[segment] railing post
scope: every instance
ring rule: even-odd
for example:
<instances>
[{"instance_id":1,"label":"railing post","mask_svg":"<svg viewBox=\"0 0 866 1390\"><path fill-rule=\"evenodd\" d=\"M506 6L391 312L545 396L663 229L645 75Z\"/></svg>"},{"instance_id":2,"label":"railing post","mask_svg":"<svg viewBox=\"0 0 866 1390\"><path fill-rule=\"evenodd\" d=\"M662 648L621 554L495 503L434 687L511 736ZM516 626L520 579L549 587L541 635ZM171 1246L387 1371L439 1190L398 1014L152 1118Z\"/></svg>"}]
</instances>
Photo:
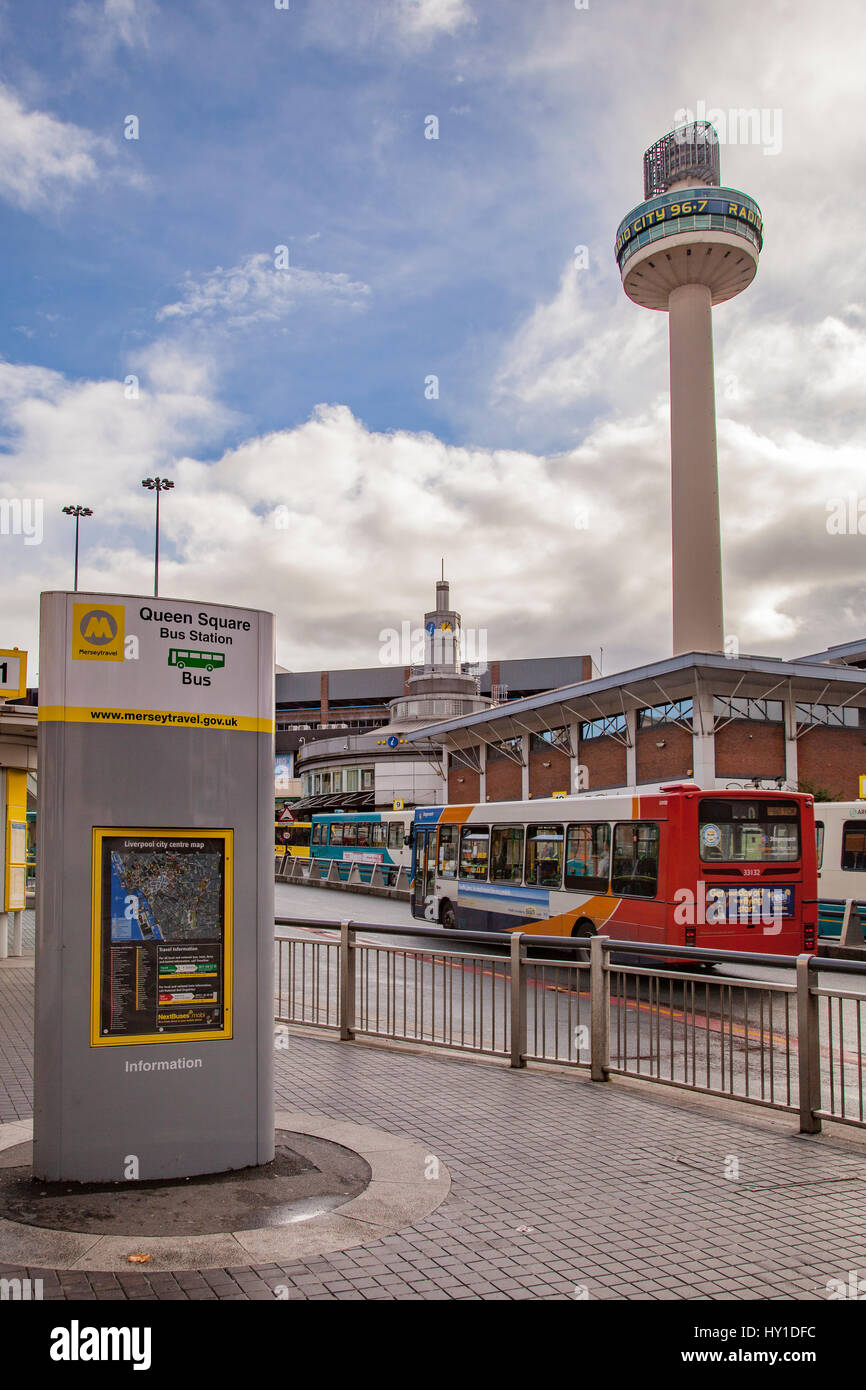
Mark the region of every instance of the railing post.
<instances>
[{"instance_id":1,"label":"railing post","mask_svg":"<svg viewBox=\"0 0 866 1390\"><path fill-rule=\"evenodd\" d=\"M513 932L511 936L510 950L510 1064L512 1068L525 1068L526 1036L526 988L521 953L522 937L520 932Z\"/></svg>"},{"instance_id":2,"label":"railing post","mask_svg":"<svg viewBox=\"0 0 866 1390\"><path fill-rule=\"evenodd\" d=\"M862 946L864 942L864 936L863 927L856 901L850 899L845 901L845 908L840 933L839 946Z\"/></svg>"},{"instance_id":3,"label":"railing post","mask_svg":"<svg viewBox=\"0 0 866 1390\"><path fill-rule=\"evenodd\" d=\"M800 1133L820 1133L822 1127L821 1120L816 1113L821 1104L821 1091L818 998L811 990L810 964L814 957L805 952L797 957L797 1012Z\"/></svg>"},{"instance_id":4,"label":"railing post","mask_svg":"<svg viewBox=\"0 0 866 1390\"><path fill-rule=\"evenodd\" d=\"M354 945L355 933L350 921L340 921L340 1040L350 1040L354 1039L355 1007L355 956Z\"/></svg>"},{"instance_id":5,"label":"railing post","mask_svg":"<svg viewBox=\"0 0 866 1390\"><path fill-rule=\"evenodd\" d=\"M609 1080L610 1057L610 974L605 968L605 952L611 943L609 938L596 935L590 939L590 973L591 1035L590 1040L591 1080L604 1082Z\"/></svg>"}]
</instances>

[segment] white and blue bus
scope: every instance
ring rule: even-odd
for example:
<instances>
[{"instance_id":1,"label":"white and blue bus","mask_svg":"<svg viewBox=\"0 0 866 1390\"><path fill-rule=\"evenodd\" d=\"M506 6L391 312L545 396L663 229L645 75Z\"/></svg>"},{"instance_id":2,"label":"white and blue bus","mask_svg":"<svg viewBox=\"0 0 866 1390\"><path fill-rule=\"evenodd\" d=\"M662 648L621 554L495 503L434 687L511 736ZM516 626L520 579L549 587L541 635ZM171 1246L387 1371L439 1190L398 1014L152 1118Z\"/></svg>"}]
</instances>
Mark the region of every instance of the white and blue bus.
<instances>
[{"instance_id":1,"label":"white and blue bus","mask_svg":"<svg viewBox=\"0 0 866 1390\"><path fill-rule=\"evenodd\" d=\"M362 879L368 879L376 866L398 873L400 868L410 869L412 811L371 812L335 812L313 813L310 846L310 859L322 861L328 866L332 860L338 860L340 877L347 879L353 863L358 865Z\"/></svg>"},{"instance_id":2,"label":"white and blue bus","mask_svg":"<svg viewBox=\"0 0 866 1390\"><path fill-rule=\"evenodd\" d=\"M839 939L845 903L849 898L857 904L862 922L866 923L866 801L820 802L815 804L817 849L819 916L819 936L823 939Z\"/></svg>"}]
</instances>

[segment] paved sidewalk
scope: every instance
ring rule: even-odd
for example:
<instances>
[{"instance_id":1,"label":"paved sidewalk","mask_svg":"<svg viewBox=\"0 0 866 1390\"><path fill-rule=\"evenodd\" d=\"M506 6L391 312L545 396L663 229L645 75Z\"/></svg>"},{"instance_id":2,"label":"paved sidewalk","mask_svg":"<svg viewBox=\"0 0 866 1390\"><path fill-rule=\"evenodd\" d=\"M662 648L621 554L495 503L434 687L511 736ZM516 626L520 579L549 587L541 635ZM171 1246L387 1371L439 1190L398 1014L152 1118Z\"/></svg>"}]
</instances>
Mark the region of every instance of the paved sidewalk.
<instances>
[{"instance_id":1,"label":"paved sidewalk","mask_svg":"<svg viewBox=\"0 0 866 1390\"><path fill-rule=\"evenodd\" d=\"M828 1138L797 1137L794 1117L697 1109L660 1088L649 1096L617 1084L595 1085L581 1076L534 1070L516 1072L494 1064L292 1035L289 1050L276 1052L277 1106L365 1123L419 1141L446 1164L453 1178L450 1196L431 1216L409 1229L371 1245L285 1265L171 1274L26 1271L44 1280L46 1299L272 1299L279 1284L295 1299L814 1299L827 1298L827 1281L866 1271L866 1146ZM29 1018L33 966L0 966L0 1119L30 1115ZM19 1272L0 1266L0 1276Z\"/></svg>"}]
</instances>

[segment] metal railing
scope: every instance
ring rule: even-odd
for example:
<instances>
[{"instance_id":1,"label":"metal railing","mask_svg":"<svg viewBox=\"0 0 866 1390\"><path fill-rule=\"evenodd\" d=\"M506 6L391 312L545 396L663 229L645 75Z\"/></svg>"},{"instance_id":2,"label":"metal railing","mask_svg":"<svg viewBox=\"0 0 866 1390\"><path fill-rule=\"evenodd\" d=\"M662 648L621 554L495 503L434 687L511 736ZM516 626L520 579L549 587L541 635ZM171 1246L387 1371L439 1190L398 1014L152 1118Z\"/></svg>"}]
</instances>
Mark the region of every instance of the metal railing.
<instances>
[{"instance_id":1,"label":"metal railing","mask_svg":"<svg viewBox=\"0 0 866 1390\"><path fill-rule=\"evenodd\" d=\"M364 864L357 861L317 858L303 858L287 854L280 857L275 856L275 880L279 882L345 884L353 884L387 888L398 888L408 893L409 875L407 867L394 864Z\"/></svg>"},{"instance_id":2,"label":"metal railing","mask_svg":"<svg viewBox=\"0 0 866 1390\"><path fill-rule=\"evenodd\" d=\"M620 1075L799 1114L801 1132L819 1132L823 1118L865 1127L863 1043L866 1039L866 963L806 956L791 957L642 943L595 936L591 940L466 931L279 917L276 926L295 930L276 939L276 1020L335 1030L344 1041L363 1036L507 1058L515 1068L533 1062L588 1069L596 1082ZM715 965L746 970L743 975L706 973Z\"/></svg>"}]
</instances>

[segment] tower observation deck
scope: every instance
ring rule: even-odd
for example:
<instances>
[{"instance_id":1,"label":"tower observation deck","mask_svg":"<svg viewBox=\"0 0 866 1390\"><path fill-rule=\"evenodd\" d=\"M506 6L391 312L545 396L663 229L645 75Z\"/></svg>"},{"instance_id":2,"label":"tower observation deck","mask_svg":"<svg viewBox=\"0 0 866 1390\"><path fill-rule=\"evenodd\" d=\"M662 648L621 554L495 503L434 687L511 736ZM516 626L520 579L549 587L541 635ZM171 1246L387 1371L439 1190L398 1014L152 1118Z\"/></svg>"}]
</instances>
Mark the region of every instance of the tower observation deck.
<instances>
[{"instance_id":1,"label":"tower observation deck","mask_svg":"<svg viewBox=\"0 0 866 1390\"><path fill-rule=\"evenodd\" d=\"M762 217L757 202L741 192L721 185L718 137L710 122L700 121L677 128L652 145L644 157L644 199L619 225L614 249L625 293L636 305L669 313L671 417L673 623L673 653L722 650L724 644L711 308L745 290L756 274L762 243Z\"/></svg>"}]
</instances>

